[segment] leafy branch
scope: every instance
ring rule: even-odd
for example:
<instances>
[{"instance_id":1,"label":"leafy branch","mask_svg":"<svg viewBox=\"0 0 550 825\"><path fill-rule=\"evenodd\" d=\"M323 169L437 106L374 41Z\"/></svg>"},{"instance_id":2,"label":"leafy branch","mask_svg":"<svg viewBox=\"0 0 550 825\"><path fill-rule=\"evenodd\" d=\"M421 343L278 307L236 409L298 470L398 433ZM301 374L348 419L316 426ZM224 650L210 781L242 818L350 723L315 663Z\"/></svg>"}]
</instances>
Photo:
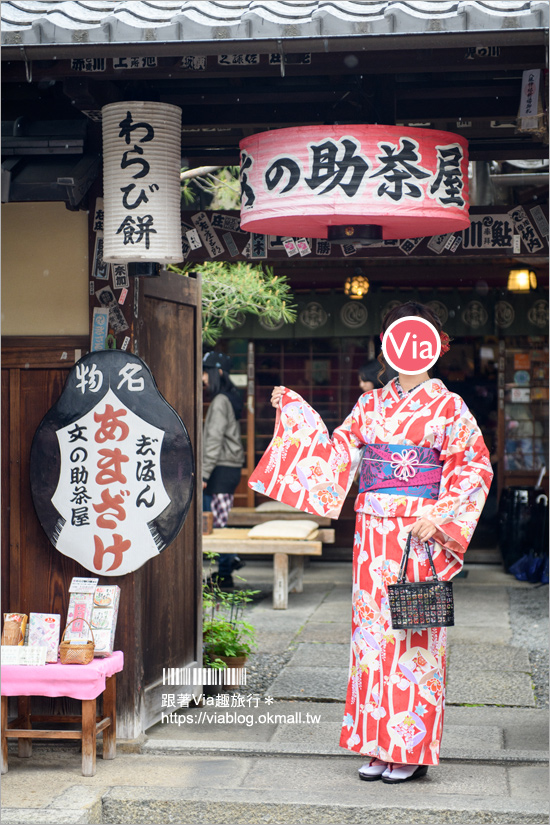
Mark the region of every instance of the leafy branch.
<instances>
[{"instance_id":1,"label":"leafy branch","mask_svg":"<svg viewBox=\"0 0 550 825\"><path fill-rule=\"evenodd\" d=\"M180 176L182 200L187 207L196 202L197 192L195 187L211 196L213 200L209 208L214 210L227 209L240 209L240 201L239 166L227 167L203 166L192 169L182 168Z\"/></svg>"},{"instance_id":2,"label":"leafy branch","mask_svg":"<svg viewBox=\"0 0 550 825\"><path fill-rule=\"evenodd\" d=\"M296 318L296 308L292 301L292 294L286 276L274 276L272 267L256 265L243 261L228 263L217 261L206 261L199 264L188 264L181 268L170 265L169 269L182 275L186 275L191 271L197 271L202 277L202 303L203 341L211 346L222 336L224 329L234 329L241 325L246 314L262 316L267 323L275 324L279 322L292 323Z\"/></svg>"}]
</instances>

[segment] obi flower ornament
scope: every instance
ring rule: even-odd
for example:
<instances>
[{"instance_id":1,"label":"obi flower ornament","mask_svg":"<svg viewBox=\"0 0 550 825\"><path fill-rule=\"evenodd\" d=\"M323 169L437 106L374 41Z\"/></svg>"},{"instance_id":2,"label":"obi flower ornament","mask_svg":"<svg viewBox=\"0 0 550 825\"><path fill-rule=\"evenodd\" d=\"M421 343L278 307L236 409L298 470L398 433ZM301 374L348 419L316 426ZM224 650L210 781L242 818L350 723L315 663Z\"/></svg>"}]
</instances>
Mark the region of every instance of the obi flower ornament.
<instances>
[{"instance_id":1,"label":"obi flower ornament","mask_svg":"<svg viewBox=\"0 0 550 825\"><path fill-rule=\"evenodd\" d=\"M416 475L419 462L416 450L408 450L401 453L395 452L391 454L391 460L390 464L393 469L393 473L396 478L405 481L408 479L412 478Z\"/></svg>"}]
</instances>

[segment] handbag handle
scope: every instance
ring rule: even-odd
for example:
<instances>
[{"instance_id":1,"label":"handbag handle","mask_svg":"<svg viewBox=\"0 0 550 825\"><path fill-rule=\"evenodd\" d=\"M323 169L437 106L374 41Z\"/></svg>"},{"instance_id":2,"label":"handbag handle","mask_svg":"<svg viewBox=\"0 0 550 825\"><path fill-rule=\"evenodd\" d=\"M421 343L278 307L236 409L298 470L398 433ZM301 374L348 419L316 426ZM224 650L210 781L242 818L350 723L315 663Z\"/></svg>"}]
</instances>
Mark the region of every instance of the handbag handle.
<instances>
[{"instance_id":1,"label":"handbag handle","mask_svg":"<svg viewBox=\"0 0 550 825\"><path fill-rule=\"evenodd\" d=\"M405 577L411 546L411 533L409 532L404 552L402 558L397 581L401 584L405 582ZM434 579L439 581L437 573L434 566L433 561L428 542L424 542L430 563Z\"/></svg>"},{"instance_id":2,"label":"handbag handle","mask_svg":"<svg viewBox=\"0 0 550 825\"><path fill-rule=\"evenodd\" d=\"M95 640L92 628L88 621L82 617L77 617L70 621L66 626L64 630L62 635L61 642L63 642L65 637L65 633L71 624L76 621L82 621L87 624L92 638L92 642L95 647Z\"/></svg>"}]
</instances>

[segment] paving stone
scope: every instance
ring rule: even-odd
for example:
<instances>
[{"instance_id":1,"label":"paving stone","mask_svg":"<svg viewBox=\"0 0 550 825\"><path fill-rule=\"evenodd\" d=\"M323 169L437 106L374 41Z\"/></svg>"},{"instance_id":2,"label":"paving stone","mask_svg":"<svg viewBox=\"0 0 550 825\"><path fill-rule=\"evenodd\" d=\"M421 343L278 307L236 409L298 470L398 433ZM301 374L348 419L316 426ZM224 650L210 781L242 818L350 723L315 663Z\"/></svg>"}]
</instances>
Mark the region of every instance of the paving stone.
<instances>
[{"instance_id":1,"label":"paving stone","mask_svg":"<svg viewBox=\"0 0 550 825\"><path fill-rule=\"evenodd\" d=\"M348 667L349 663L350 648L348 644L316 643L301 643L297 645L296 651L288 663L287 667L307 666L316 667Z\"/></svg>"},{"instance_id":2,"label":"paving stone","mask_svg":"<svg viewBox=\"0 0 550 825\"><path fill-rule=\"evenodd\" d=\"M535 700L529 675L515 673L511 671L494 671L470 672L465 669L454 669L449 666L446 694L446 704L470 704L499 705L525 707L535 707Z\"/></svg>"},{"instance_id":3,"label":"paving stone","mask_svg":"<svg viewBox=\"0 0 550 825\"><path fill-rule=\"evenodd\" d=\"M247 789L283 787L287 790L298 790L322 788L324 793L345 791L347 802L364 803L367 789L369 797L376 801L388 792L388 787L382 783L356 783L356 772L365 759L357 754L357 762L351 760L323 759L311 757L306 760L293 760L283 757L259 760L251 766L245 780ZM494 766L465 765L430 767L426 778L409 783L404 787L410 797L438 794L456 794L494 796L509 796L505 768ZM394 791L399 789L389 788Z\"/></svg>"},{"instance_id":4,"label":"paving stone","mask_svg":"<svg viewBox=\"0 0 550 825\"><path fill-rule=\"evenodd\" d=\"M351 624L352 613L351 596L349 596L347 602L342 601L330 602L324 601L315 611L312 615L310 621L315 622L348 622Z\"/></svg>"},{"instance_id":5,"label":"paving stone","mask_svg":"<svg viewBox=\"0 0 550 825\"><path fill-rule=\"evenodd\" d=\"M495 645L508 645L512 638L512 632L510 627L494 626L484 627L481 635L479 626L474 624L468 626L458 622L454 627L448 628L447 634L448 644L459 643L473 645L479 645L482 637L485 643Z\"/></svg>"},{"instance_id":6,"label":"paving stone","mask_svg":"<svg viewBox=\"0 0 550 825\"><path fill-rule=\"evenodd\" d=\"M350 644L351 630L351 621L345 623L339 622L327 623L319 622L308 622L304 628L296 638L296 642L319 642L341 644Z\"/></svg>"},{"instance_id":7,"label":"paving stone","mask_svg":"<svg viewBox=\"0 0 550 825\"><path fill-rule=\"evenodd\" d=\"M530 672L531 667L527 650L517 647L487 644L466 645L450 642L448 656L449 668L482 671L486 670L505 671Z\"/></svg>"},{"instance_id":8,"label":"paving stone","mask_svg":"<svg viewBox=\"0 0 550 825\"><path fill-rule=\"evenodd\" d=\"M530 798L538 796L544 797L545 794L548 799L549 785L548 767L522 766L515 766L508 769L511 796L517 797L525 797Z\"/></svg>"},{"instance_id":9,"label":"paving stone","mask_svg":"<svg viewBox=\"0 0 550 825\"><path fill-rule=\"evenodd\" d=\"M348 668L332 668L328 667L321 670L316 667L285 667L269 688L268 693L274 697L289 698L304 698L345 701L348 681Z\"/></svg>"},{"instance_id":10,"label":"paving stone","mask_svg":"<svg viewBox=\"0 0 550 825\"><path fill-rule=\"evenodd\" d=\"M442 748L442 759L448 751L458 748L467 748L474 752L483 753L488 751L501 750L504 745L504 738L502 729L497 726L478 726L474 727L465 725L457 725L445 724L443 729Z\"/></svg>"}]
</instances>

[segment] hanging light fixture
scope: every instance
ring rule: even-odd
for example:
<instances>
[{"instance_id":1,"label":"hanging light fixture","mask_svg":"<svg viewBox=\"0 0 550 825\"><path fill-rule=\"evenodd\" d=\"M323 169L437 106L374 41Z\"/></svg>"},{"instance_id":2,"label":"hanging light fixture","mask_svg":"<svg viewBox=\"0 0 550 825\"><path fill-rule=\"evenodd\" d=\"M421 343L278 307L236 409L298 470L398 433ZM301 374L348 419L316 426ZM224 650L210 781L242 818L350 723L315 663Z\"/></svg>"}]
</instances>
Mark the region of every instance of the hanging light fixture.
<instances>
[{"instance_id":1,"label":"hanging light fixture","mask_svg":"<svg viewBox=\"0 0 550 825\"><path fill-rule=\"evenodd\" d=\"M509 271L507 288L509 292L519 293L528 292L532 289L536 289L537 285L537 279L534 271L526 269L514 269Z\"/></svg>"},{"instance_id":2,"label":"hanging light fixture","mask_svg":"<svg viewBox=\"0 0 550 825\"><path fill-rule=\"evenodd\" d=\"M462 135L422 128L373 124L303 126L277 129L248 136L240 142L241 158L241 228L246 231L271 235L325 239L331 244L358 247L380 244L387 239L408 239L456 232L468 228L468 144Z\"/></svg>"},{"instance_id":3,"label":"hanging light fixture","mask_svg":"<svg viewBox=\"0 0 550 825\"><path fill-rule=\"evenodd\" d=\"M361 269L357 268L354 272L354 274L346 279L344 287L344 292L346 296L353 300L358 299L362 299L368 292L370 285L368 278L364 276Z\"/></svg>"},{"instance_id":4,"label":"hanging light fixture","mask_svg":"<svg viewBox=\"0 0 550 825\"><path fill-rule=\"evenodd\" d=\"M132 267L132 275L156 275L155 269L159 264L176 263L182 260L180 171L181 163L181 108L170 104L140 101L110 103L102 108L104 183L104 240L103 259L107 262L140 264L139 272Z\"/></svg>"}]
</instances>

